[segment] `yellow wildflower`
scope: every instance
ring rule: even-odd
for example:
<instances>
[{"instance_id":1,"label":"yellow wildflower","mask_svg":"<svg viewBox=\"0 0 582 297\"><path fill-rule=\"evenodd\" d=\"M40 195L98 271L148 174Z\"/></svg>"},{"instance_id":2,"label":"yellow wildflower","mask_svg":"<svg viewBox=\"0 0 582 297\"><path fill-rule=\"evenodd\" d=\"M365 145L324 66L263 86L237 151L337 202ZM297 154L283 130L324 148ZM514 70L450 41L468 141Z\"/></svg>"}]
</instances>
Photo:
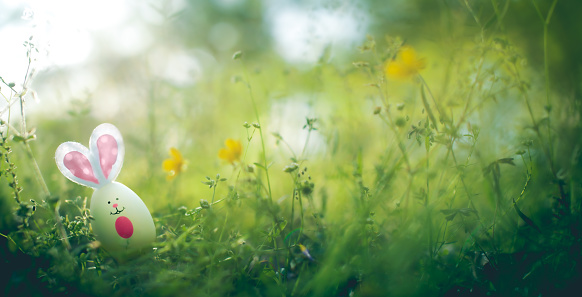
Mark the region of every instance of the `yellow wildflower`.
<instances>
[{"instance_id":1,"label":"yellow wildflower","mask_svg":"<svg viewBox=\"0 0 582 297\"><path fill-rule=\"evenodd\" d=\"M418 72L426 67L426 63L424 58L420 59L418 57L415 50L409 46L403 46L398 52L396 58L388 62L386 66L385 71L388 77L395 79L407 79L417 74Z\"/></svg>"},{"instance_id":2,"label":"yellow wildflower","mask_svg":"<svg viewBox=\"0 0 582 297\"><path fill-rule=\"evenodd\" d=\"M187 161L183 157L180 151L173 147L169 150L170 158L163 161L162 166L163 170L168 172L167 180L170 180L174 178L179 174L186 169L186 165Z\"/></svg>"},{"instance_id":3,"label":"yellow wildflower","mask_svg":"<svg viewBox=\"0 0 582 297\"><path fill-rule=\"evenodd\" d=\"M218 157L223 160L227 161L233 165L235 161L239 161L242 154L242 145L240 141L231 139L226 139L225 144L226 148L224 148L220 149L218 153Z\"/></svg>"}]
</instances>

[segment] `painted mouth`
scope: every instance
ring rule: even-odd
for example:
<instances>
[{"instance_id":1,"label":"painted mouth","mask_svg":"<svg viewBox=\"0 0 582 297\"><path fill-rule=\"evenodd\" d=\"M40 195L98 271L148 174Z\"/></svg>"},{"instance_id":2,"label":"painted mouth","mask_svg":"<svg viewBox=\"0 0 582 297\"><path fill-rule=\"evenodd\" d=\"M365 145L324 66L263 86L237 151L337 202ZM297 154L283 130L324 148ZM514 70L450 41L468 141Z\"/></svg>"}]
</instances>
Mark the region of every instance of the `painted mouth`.
<instances>
[{"instance_id":1,"label":"painted mouth","mask_svg":"<svg viewBox=\"0 0 582 297\"><path fill-rule=\"evenodd\" d=\"M110 211L110 215L115 215L119 214L125 210L125 208L124 206L122 210L120 210L117 208L116 207L116 211L115 213L111 212Z\"/></svg>"}]
</instances>

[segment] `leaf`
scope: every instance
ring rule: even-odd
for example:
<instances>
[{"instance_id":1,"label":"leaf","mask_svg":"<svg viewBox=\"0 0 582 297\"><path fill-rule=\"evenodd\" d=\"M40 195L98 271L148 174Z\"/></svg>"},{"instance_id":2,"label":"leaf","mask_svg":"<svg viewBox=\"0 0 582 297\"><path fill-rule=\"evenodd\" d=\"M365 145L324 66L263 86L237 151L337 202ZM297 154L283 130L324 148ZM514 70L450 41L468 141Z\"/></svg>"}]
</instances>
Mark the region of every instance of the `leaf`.
<instances>
[{"instance_id":1,"label":"leaf","mask_svg":"<svg viewBox=\"0 0 582 297\"><path fill-rule=\"evenodd\" d=\"M26 139L25 138L18 135L14 135L13 138L14 141L17 142L25 142Z\"/></svg>"},{"instance_id":2,"label":"leaf","mask_svg":"<svg viewBox=\"0 0 582 297\"><path fill-rule=\"evenodd\" d=\"M445 215L450 215L450 214L458 212L458 209L444 209L440 211Z\"/></svg>"},{"instance_id":3,"label":"leaf","mask_svg":"<svg viewBox=\"0 0 582 297\"><path fill-rule=\"evenodd\" d=\"M352 62L353 65L357 68L368 67L370 63L362 61L357 61L359 62Z\"/></svg>"},{"instance_id":4,"label":"leaf","mask_svg":"<svg viewBox=\"0 0 582 297\"><path fill-rule=\"evenodd\" d=\"M495 162L492 163L485 168L483 170L483 174L486 175L490 173L492 169L495 164Z\"/></svg>"},{"instance_id":5,"label":"leaf","mask_svg":"<svg viewBox=\"0 0 582 297\"><path fill-rule=\"evenodd\" d=\"M549 117L548 118L547 116L542 118L538 121L537 125L538 127L543 125L547 125L547 124L549 121L550 120Z\"/></svg>"},{"instance_id":6,"label":"leaf","mask_svg":"<svg viewBox=\"0 0 582 297\"><path fill-rule=\"evenodd\" d=\"M448 221L452 221L456 216L459 212L459 210L457 209L445 209L440 211L445 215L445 219Z\"/></svg>"},{"instance_id":7,"label":"leaf","mask_svg":"<svg viewBox=\"0 0 582 297\"><path fill-rule=\"evenodd\" d=\"M520 210L514 198L513 199L513 205L516 211L522 220L527 224L533 228L541 234L542 233L540 228L529 218Z\"/></svg>"},{"instance_id":8,"label":"leaf","mask_svg":"<svg viewBox=\"0 0 582 297\"><path fill-rule=\"evenodd\" d=\"M514 166L515 166L515 163L512 161L515 159L511 158L501 158L491 163L485 168L483 170L483 174L486 175L489 173L494 169L495 169L495 172L493 173L497 173L499 176L499 164L508 164Z\"/></svg>"},{"instance_id":9,"label":"leaf","mask_svg":"<svg viewBox=\"0 0 582 297\"><path fill-rule=\"evenodd\" d=\"M276 139L281 140L283 140L282 136L278 133L277 132L273 132L271 133Z\"/></svg>"},{"instance_id":10,"label":"leaf","mask_svg":"<svg viewBox=\"0 0 582 297\"><path fill-rule=\"evenodd\" d=\"M260 168L265 169L267 168L263 167L265 166L259 163L256 162L252 164L254 164L254 165Z\"/></svg>"},{"instance_id":11,"label":"leaf","mask_svg":"<svg viewBox=\"0 0 582 297\"><path fill-rule=\"evenodd\" d=\"M274 222L273 225L274 225L272 231L270 235L273 238L279 236L280 232L283 231L287 224L287 222L288 221L284 220L276 224Z\"/></svg>"},{"instance_id":12,"label":"leaf","mask_svg":"<svg viewBox=\"0 0 582 297\"><path fill-rule=\"evenodd\" d=\"M496 15L492 15L485 23L483 26L484 29L487 28L492 25L497 18Z\"/></svg>"},{"instance_id":13,"label":"leaf","mask_svg":"<svg viewBox=\"0 0 582 297\"><path fill-rule=\"evenodd\" d=\"M543 264L541 260L537 261L533 264L532 267L529 272L525 274L522 278L524 281L527 278L536 270Z\"/></svg>"},{"instance_id":14,"label":"leaf","mask_svg":"<svg viewBox=\"0 0 582 297\"><path fill-rule=\"evenodd\" d=\"M459 209L459 213L466 217L470 216L472 214L477 215L478 213L475 209L469 208L461 208L463 209Z\"/></svg>"},{"instance_id":15,"label":"leaf","mask_svg":"<svg viewBox=\"0 0 582 297\"><path fill-rule=\"evenodd\" d=\"M500 164L509 164L515 166L515 163L512 161L515 159L511 158L501 158L503 159L498 159L496 162Z\"/></svg>"},{"instance_id":16,"label":"leaf","mask_svg":"<svg viewBox=\"0 0 582 297\"><path fill-rule=\"evenodd\" d=\"M232 57L233 60L236 60L241 58L243 54L243 52L242 51L238 51L234 53Z\"/></svg>"},{"instance_id":17,"label":"leaf","mask_svg":"<svg viewBox=\"0 0 582 297\"><path fill-rule=\"evenodd\" d=\"M279 223L279 227L280 231L283 231L287 224L287 222L288 221L284 220Z\"/></svg>"},{"instance_id":18,"label":"leaf","mask_svg":"<svg viewBox=\"0 0 582 297\"><path fill-rule=\"evenodd\" d=\"M299 168L299 164L295 163L291 163L291 164L284 167L283 170L284 172L289 173L290 173L298 169Z\"/></svg>"}]
</instances>

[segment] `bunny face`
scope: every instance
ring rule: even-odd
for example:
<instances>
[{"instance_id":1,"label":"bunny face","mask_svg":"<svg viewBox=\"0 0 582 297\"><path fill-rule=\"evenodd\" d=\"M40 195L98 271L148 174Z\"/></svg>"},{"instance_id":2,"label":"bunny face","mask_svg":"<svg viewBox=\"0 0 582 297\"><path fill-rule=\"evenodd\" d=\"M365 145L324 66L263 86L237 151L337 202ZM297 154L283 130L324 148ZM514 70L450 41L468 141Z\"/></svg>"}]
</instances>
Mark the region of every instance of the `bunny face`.
<instances>
[{"instance_id":1,"label":"bunny face","mask_svg":"<svg viewBox=\"0 0 582 297\"><path fill-rule=\"evenodd\" d=\"M110 252L119 251L128 251L141 248L155 240L155 227L149 211L139 196L126 186L114 181L121 169L125 151L122 137L118 129L110 124L101 124L92 132L89 149L77 142L67 142L60 145L57 150L55 156L58 167L64 176L75 182L95 189L91 202L90 210L94 219L91 224L95 235L104 247Z\"/></svg>"},{"instance_id":2,"label":"bunny face","mask_svg":"<svg viewBox=\"0 0 582 297\"><path fill-rule=\"evenodd\" d=\"M116 182L112 182L94 192L91 201L91 213L94 219L91 224L94 232L103 246L111 252L136 248L149 244L155 240L155 227L152 219L146 206L140 198L130 189L124 185Z\"/></svg>"}]
</instances>

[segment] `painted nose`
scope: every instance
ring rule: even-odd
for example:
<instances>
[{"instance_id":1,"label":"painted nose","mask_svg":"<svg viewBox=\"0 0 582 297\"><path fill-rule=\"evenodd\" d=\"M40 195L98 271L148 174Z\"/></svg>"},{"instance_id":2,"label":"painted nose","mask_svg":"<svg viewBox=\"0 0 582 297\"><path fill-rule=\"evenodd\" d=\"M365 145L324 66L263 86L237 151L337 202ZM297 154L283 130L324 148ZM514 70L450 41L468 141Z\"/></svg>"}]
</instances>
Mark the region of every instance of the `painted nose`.
<instances>
[{"instance_id":1,"label":"painted nose","mask_svg":"<svg viewBox=\"0 0 582 297\"><path fill-rule=\"evenodd\" d=\"M113 208L117 208L118 206L118 204L116 203L112 205Z\"/></svg>"}]
</instances>

